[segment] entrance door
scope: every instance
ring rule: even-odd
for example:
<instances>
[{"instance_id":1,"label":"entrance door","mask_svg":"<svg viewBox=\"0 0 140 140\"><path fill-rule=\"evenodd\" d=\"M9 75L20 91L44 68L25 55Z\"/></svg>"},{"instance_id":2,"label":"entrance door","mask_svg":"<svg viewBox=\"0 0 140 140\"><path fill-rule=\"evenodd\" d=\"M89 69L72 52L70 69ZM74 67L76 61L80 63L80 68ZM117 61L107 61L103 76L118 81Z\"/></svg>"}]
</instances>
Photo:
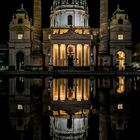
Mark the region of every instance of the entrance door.
<instances>
[{"instance_id":1,"label":"entrance door","mask_svg":"<svg viewBox=\"0 0 140 140\"><path fill-rule=\"evenodd\" d=\"M74 52L75 46L73 45L69 45L67 49L67 53L68 55L67 56L68 66L74 66Z\"/></svg>"},{"instance_id":2,"label":"entrance door","mask_svg":"<svg viewBox=\"0 0 140 140\"><path fill-rule=\"evenodd\" d=\"M73 60L73 55L69 55L68 58L68 66L73 66L74 65Z\"/></svg>"}]
</instances>

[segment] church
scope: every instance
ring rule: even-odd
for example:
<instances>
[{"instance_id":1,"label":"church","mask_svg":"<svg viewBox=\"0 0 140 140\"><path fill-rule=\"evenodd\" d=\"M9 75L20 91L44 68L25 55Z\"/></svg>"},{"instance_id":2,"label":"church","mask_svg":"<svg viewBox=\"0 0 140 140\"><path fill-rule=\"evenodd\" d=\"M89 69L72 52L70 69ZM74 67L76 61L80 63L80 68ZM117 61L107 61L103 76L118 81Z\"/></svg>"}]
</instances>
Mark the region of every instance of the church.
<instances>
[{"instance_id":1,"label":"church","mask_svg":"<svg viewBox=\"0 0 140 140\"><path fill-rule=\"evenodd\" d=\"M41 0L33 0L33 17L30 17L23 4L21 6L13 15L9 24L9 37L7 49L1 48L0 63L4 63L6 57L2 56L2 52L7 52L8 64L10 70L24 71L29 70L39 70L44 72L60 70L63 74L64 71L79 71L83 74L81 70L85 72L97 70L116 70L120 71L125 70L132 65L132 25L126 12L117 5L110 20L108 14L108 0L100 0L99 28L91 28L89 25L89 8L86 0L53 0L50 10L50 28L43 28L42 25L43 14L42 5ZM107 129L113 127L111 133L117 132L117 134L124 132L126 132L130 118L134 116L122 113L128 109L133 102L131 102L130 98L136 99L138 94L133 94L133 97L130 93L135 93L137 83L130 79L126 80L124 76L120 76L114 79L106 78L87 77L81 78L75 76L63 77L39 77L30 78L22 75L15 77L10 77L8 80L9 87L5 85L6 93L9 89L8 97L9 117L12 128L18 132L18 135L21 134L21 139L26 139L27 132L33 135L33 140L41 140L44 133L46 138L46 126L50 129L49 134L54 140L58 139L85 140L88 136L97 137L100 139L108 140L108 133ZM94 117L93 123L89 123L92 121L87 117L92 114ZM132 81L135 83L134 90L131 83ZM93 131L89 132L88 130L90 126ZM31 122L33 129L30 131ZM129 99L128 103L123 99ZM45 118L50 122L47 124ZM48 114L50 114L50 118L48 119ZM45 131L42 129L45 125ZM111 116L108 115L111 111ZM6 78L4 77L1 81Z\"/></svg>"},{"instance_id":2,"label":"church","mask_svg":"<svg viewBox=\"0 0 140 140\"><path fill-rule=\"evenodd\" d=\"M50 69L48 70L75 69L91 70L102 69L124 70L132 64L132 38L131 36L132 30L131 24L128 16L118 5L112 16L109 20L108 13L108 0L100 0L99 28L91 28L89 25L89 12L88 5L86 0L53 0L53 3L50 9L50 28L42 28L42 19L46 17L42 17L42 7L41 0L33 0L33 16L34 17L30 18L22 3L20 8L16 10L9 24L9 42L8 40L9 69L20 70L28 69L35 70Z\"/></svg>"}]
</instances>

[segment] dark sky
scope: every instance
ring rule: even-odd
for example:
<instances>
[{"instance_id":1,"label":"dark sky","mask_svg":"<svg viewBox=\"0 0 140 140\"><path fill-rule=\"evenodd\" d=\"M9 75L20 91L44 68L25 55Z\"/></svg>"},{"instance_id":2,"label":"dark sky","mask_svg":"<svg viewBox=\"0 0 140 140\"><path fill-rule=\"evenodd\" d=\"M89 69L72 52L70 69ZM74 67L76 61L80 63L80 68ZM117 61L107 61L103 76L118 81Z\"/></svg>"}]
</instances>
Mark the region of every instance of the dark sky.
<instances>
[{"instance_id":1,"label":"dark sky","mask_svg":"<svg viewBox=\"0 0 140 140\"><path fill-rule=\"evenodd\" d=\"M19 9L20 7L20 3L24 3L24 7L27 11L29 14L30 18L32 18L32 1L34 0L4 0L0 6L0 40L7 40L8 38L8 25L12 17L12 15L18 7ZM137 41L136 42L140 41L140 38L138 34L140 33L140 14L139 10L140 10L138 2L138 0L109 0L109 17L111 17L112 13L116 10L117 4L119 4L121 9L124 9L129 16L129 18L132 23L132 29L133 41ZM87 0L89 7L89 12L90 16L89 21L89 25L92 27L99 27L99 0ZM43 10L43 27L49 27L49 14L50 6L53 0L42 0Z\"/></svg>"}]
</instances>

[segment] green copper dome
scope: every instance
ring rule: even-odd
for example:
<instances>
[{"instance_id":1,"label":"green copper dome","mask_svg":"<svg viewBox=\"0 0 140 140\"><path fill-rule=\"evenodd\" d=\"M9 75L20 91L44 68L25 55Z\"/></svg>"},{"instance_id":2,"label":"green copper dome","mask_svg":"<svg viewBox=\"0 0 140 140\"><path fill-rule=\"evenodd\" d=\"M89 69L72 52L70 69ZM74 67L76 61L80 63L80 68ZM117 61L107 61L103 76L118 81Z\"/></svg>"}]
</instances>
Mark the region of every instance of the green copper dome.
<instances>
[{"instance_id":1,"label":"green copper dome","mask_svg":"<svg viewBox=\"0 0 140 140\"><path fill-rule=\"evenodd\" d=\"M16 13L20 13L23 14L28 15L27 11L24 9L23 4L21 4L21 8L16 10Z\"/></svg>"}]
</instances>

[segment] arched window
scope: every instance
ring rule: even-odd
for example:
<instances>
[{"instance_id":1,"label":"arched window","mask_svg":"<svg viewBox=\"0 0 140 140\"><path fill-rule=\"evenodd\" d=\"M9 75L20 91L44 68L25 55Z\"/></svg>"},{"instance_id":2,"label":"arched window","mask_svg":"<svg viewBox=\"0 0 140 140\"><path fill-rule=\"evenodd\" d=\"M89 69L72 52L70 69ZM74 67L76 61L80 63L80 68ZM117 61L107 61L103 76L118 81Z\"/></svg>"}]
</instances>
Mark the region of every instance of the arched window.
<instances>
[{"instance_id":1,"label":"arched window","mask_svg":"<svg viewBox=\"0 0 140 140\"><path fill-rule=\"evenodd\" d=\"M68 0L68 3L71 4L72 4L72 0Z\"/></svg>"},{"instance_id":2,"label":"arched window","mask_svg":"<svg viewBox=\"0 0 140 140\"><path fill-rule=\"evenodd\" d=\"M24 90L24 78L22 77L17 77L16 80L16 89L18 93L19 91L20 95Z\"/></svg>"},{"instance_id":3,"label":"arched window","mask_svg":"<svg viewBox=\"0 0 140 140\"><path fill-rule=\"evenodd\" d=\"M23 23L23 19L21 18L18 19L18 24L22 24Z\"/></svg>"},{"instance_id":4,"label":"arched window","mask_svg":"<svg viewBox=\"0 0 140 140\"><path fill-rule=\"evenodd\" d=\"M123 19L120 18L118 21L118 24L123 24Z\"/></svg>"},{"instance_id":5,"label":"arched window","mask_svg":"<svg viewBox=\"0 0 140 140\"><path fill-rule=\"evenodd\" d=\"M72 25L72 15L68 15L68 25Z\"/></svg>"},{"instance_id":6,"label":"arched window","mask_svg":"<svg viewBox=\"0 0 140 140\"><path fill-rule=\"evenodd\" d=\"M116 88L116 92L119 94L120 94L124 93L125 89L125 77L123 77L119 76L117 80L117 84L118 83Z\"/></svg>"},{"instance_id":7,"label":"arched window","mask_svg":"<svg viewBox=\"0 0 140 140\"><path fill-rule=\"evenodd\" d=\"M121 51L118 51L117 54L118 68L120 70L125 70L125 56L126 58L125 52Z\"/></svg>"},{"instance_id":8,"label":"arched window","mask_svg":"<svg viewBox=\"0 0 140 140\"><path fill-rule=\"evenodd\" d=\"M18 52L16 56L16 61L17 69L19 70L23 69L24 63L24 54L22 52Z\"/></svg>"},{"instance_id":9,"label":"arched window","mask_svg":"<svg viewBox=\"0 0 140 140\"><path fill-rule=\"evenodd\" d=\"M71 114L69 119L67 119L67 128L70 129L72 128L72 117Z\"/></svg>"}]
</instances>

